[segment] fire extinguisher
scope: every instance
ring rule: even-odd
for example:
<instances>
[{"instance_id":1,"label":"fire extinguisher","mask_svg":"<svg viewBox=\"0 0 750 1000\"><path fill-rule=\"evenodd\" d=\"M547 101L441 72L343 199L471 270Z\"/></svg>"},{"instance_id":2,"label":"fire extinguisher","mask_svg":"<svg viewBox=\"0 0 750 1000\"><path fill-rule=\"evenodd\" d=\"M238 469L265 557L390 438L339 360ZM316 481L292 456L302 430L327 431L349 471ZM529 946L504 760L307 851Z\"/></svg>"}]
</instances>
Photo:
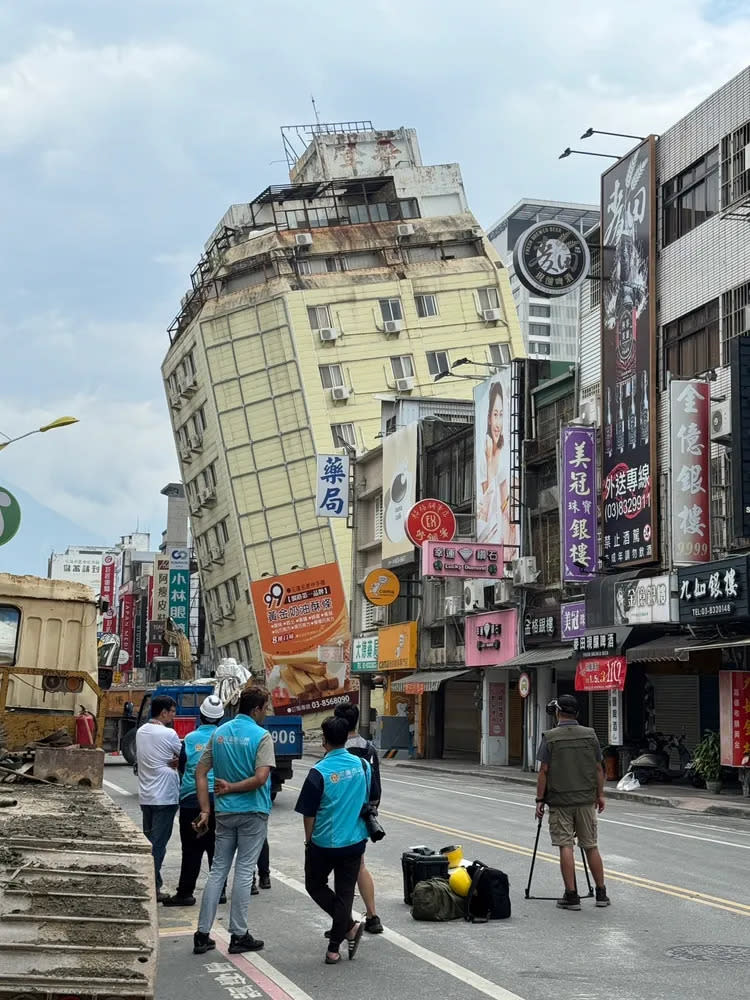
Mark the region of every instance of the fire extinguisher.
<instances>
[{"instance_id":1,"label":"fire extinguisher","mask_svg":"<svg viewBox=\"0 0 750 1000\"><path fill-rule=\"evenodd\" d=\"M93 747L95 742L96 728L96 722L93 716L85 709L81 708L80 713L75 720L75 729L76 743L81 747Z\"/></svg>"}]
</instances>

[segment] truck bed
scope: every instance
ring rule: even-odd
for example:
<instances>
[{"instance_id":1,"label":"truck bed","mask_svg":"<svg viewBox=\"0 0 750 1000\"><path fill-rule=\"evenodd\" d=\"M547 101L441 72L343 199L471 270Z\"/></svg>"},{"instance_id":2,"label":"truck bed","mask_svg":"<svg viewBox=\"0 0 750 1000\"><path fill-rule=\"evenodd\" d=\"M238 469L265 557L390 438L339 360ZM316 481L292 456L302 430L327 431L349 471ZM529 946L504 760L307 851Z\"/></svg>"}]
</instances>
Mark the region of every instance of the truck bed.
<instances>
[{"instance_id":1,"label":"truck bed","mask_svg":"<svg viewBox=\"0 0 750 1000\"><path fill-rule=\"evenodd\" d=\"M0 997L42 998L74 995L82 1000L99 997L147 1000L153 999L158 945L158 935L153 867L149 843L105 793L90 790L16 784L0 788L0 800L15 800L17 804L0 808Z\"/></svg>"}]
</instances>

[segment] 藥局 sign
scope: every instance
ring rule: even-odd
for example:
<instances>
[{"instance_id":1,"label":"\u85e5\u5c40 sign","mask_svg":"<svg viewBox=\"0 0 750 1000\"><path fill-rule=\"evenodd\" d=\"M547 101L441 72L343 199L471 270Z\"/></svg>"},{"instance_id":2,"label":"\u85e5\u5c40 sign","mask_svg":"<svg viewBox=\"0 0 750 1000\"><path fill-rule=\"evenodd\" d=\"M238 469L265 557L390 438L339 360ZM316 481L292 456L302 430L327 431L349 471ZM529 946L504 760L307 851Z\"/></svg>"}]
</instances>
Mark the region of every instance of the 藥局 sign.
<instances>
[{"instance_id":1,"label":"\u85e5\u5c40 sign","mask_svg":"<svg viewBox=\"0 0 750 1000\"><path fill-rule=\"evenodd\" d=\"M655 306L656 200L654 139L652 135L603 174L601 200L602 319L601 355L603 396L602 523L602 560L609 566L622 566L653 562L657 555L657 515L654 486L656 471L656 437L651 428L651 414L655 412L654 374L656 370Z\"/></svg>"},{"instance_id":2,"label":"\u85e5\u5c40 sign","mask_svg":"<svg viewBox=\"0 0 750 1000\"><path fill-rule=\"evenodd\" d=\"M671 579L669 575L643 578L617 582L614 585L614 624L631 626L644 624L665 623L677 620L676 601L672 602L671 595Z\"/></svg>"},{"instance_id":3,"label":"\u85e5\u5c40 sign","mask_svg":"<svg viewBox=\"0 0 750 1000\"><path fill-rule=\"evenodd\" d=\"M349 510L349 457L335 454L317 455L316 502L316 512L319 517L347 517Z\"/></svg>"},{"instance_id":4,"label":"\u85e5\u5c40 sign","mask_svg":"<svg viewBox=\"0 0 750 1000\"><path fill-rule=\"evenodd\" d=\"M670 382L671 460L671 532L672 560L675 565L689 565L709 562L711 554L709 457L710 453L709 423L710 415L710 383L702 380L674 380Z\"/></svg>"},{"instance_id":5,"label":"\u85e5\u5c40 sign","mask_svg":"<svg viewBox=\"0 0 750 1000\"><path fill-rule=\"evenodd\" d=\"M598 555L597 551L596 456L596 431L594 427L584 426L564 426L561 431L562 483L562 530L561 534L562 556L564 571L563 580L569 582L593 579L597 571Z\"/></svg>"}]
</instances>

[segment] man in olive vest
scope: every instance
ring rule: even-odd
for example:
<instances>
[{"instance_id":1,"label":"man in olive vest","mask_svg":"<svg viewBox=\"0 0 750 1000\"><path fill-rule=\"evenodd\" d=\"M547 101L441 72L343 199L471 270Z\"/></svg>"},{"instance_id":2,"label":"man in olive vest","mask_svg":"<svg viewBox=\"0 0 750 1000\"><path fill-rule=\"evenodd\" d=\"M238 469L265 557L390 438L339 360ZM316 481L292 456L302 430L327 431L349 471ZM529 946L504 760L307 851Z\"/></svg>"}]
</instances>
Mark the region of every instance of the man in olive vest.
<instances>
[{"instance_id":1,"label":"man in olive vest","mask_svg":"<svg viewBox=\"0 0 750 1000\"><path fill-rule=\"evenodd\" d=\"M556 716L556 727L544 732L537 756L540 767L537 784L536 818L542 820L545 805L549 806L549 825L552 845L559 848L561 870L565 888L564 894L557 902L558 907L569 910L581 910L581 905L576 886L574 849L576 840L585 853L596 886L595 893L596 907L611 905L605 888L603 863L597 844L597 813L604 810L602 755L598 739L593 729L577 724L578 704L574 695L561 695L547 706L547 711Z\"/></svg>"}]
</instances>

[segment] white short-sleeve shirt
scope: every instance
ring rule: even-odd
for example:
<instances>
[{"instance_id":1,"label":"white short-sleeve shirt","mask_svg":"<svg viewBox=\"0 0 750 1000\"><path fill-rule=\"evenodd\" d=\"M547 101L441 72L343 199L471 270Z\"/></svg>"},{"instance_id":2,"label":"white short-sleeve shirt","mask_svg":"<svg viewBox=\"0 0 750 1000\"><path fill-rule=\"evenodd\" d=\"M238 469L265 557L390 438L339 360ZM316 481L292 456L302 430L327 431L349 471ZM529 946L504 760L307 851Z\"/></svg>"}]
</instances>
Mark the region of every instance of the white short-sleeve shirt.
<instances>
[{"instance_id":1,"label":"white short-sleeve shirt","mask_svg":"<svg viewBox=\"0 0 750 1000\"><path fill-rule=\"evenodd\" d=\"M175 730L158 723L148 722L139 728L136 735L136 744L139 790L139 801L141 805L171 805L179 803L180 780L178 771L169 765L175 754L180 755L182 743Z\"/></svg>"}]
</instances>

